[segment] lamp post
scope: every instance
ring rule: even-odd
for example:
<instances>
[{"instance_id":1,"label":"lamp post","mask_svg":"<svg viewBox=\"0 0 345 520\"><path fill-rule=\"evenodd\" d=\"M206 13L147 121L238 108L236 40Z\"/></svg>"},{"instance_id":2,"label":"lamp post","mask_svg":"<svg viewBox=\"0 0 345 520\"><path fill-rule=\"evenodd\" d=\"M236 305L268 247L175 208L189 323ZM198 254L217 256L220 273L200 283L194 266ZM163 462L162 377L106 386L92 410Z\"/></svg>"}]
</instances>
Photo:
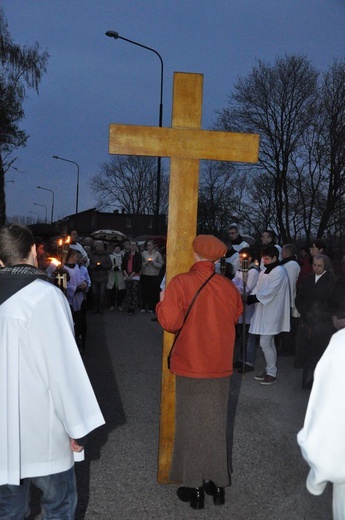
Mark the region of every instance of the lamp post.
<instances>
[{"instance_id":1,"label":"lamp post","mask_svg":"<svg viewBox=\"0 0 345 520\"><path fill-rule=\"evenodd\" d=\"M45 223L47 223L47 206L46 206L42 204L37 203L33 203L34 205L44 207L45 209Z\"/></svg>"},{"instance_id":2,"label":"lamp post","mask_svg":"<svg viewBox=\"0 0 345 520\"><path fill-rule=\"evenodd\" d=\"M39 214L35 212L29 211L30 214L32 214L36 215L36 223L38 221L39 215Z\"/></svg>"},{"instance_id":3,"label":"lamp post","mask_svg":"<svg viewBox=\"0 0 345 520\"><path fill-rule=\"evenodd\" d=\"M55 195L53 190L45 188L46 187L37 186L38 189L40 189L51 192L52 194L52 199L51 216L51 225L53 222L54 204Z\"/></svg>"},{"instance_id":4,"label":"lamp post","mask_svg":"<svg viewBox=\"0 0 345 520\"><path fill-rule=\"evenodd\" d=\"M148 50L156 54L159 58L161 67L160 82L160 93L159 116L159 127L162 127L163 117L163 71L164 67L162 57L156 50L152 48L132 40L126 38L119 35L119 33L115 31L106 31L106 36L116 39L121 39L130 43ZM160 199L161 172L161 157L157 157L157 181L156 204L155 212L156 220L156 231L158 235L159 229L159 221Z\"/></svg>"},{"instance_id":5,"label":"lamp post","mask_svg":"<svg viewBox=\"0 0 345 520\"><path fill-rule=\"evenodd\" d=\"M79 167L78 163L72 160L71 160L54 155L53 158L74 164L77 166L77 177L76 196L76 222L78 218L78 210L79 192Z\"/></svg>"}]
</instances>

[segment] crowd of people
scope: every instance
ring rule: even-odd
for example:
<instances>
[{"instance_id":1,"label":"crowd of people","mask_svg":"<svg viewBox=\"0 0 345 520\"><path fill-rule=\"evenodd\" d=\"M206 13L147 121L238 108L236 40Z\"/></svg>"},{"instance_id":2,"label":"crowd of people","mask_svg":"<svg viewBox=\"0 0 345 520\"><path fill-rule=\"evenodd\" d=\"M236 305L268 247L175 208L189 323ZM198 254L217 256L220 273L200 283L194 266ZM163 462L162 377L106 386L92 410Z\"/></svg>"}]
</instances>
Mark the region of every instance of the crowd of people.
<instances>
[{"instance_id":1,"label":"crowd of people","mask_svg":"<svg viewBox=\"0 0 345 520\"><path fill-rule=\"evenodd\" d=\"M237 326L234 368L243 373L255 370L257 345L261 346L266 362L265 373L253 375L262 384L268 386L277 382L277 356L294 356L294 367L302 369L302 389L312 389L314 369L325 350L334 332L345 326L345 307L344 276L342 272L336 277L325 239L315 239L309 247L301 247L299 251L294 244L277 245L274 230L267 229L262 232L260 250L254 248L240 236L238 226L234 224L229 230L229 236L225 258L230 267L224 269L224 274L231 279L238 289L245 304L243 313ZM221 267L216 265L216 271L221 273Z\"/></svg>"},{"instance_id":2,"label":"crowd of people","mask_svg":"<svg viewBox=\"0 0 345 520\"><path fill-rule=\"evenodd\" d=\"M295 356L295 368L303 368L302 385L306 390L311 388L315 366L322 355L333 333L345 323L345 306L339 287L330 258L327 254L327 243L322 239L315 239L309 248L303 247L298 251L294 244L277 245L274 230L267 229L262 232L260 250L241 236L238 225L233 223L228 230L227 248L224 257L215 263L215 270L231 280L242 295L244 310L236 327L236 335L234 369L246 373L254 370L258 344L262 349L266 362L265 373L253 375L262 385L269 386L277 381L277 355ZM119 243L113 243L88 238L80 244L76 230L71 230L69 250L64 267L68 275L66 295L72 309L78 343L85 348L86 311L103 314L106 309L119 311L131 315L147 313L152 315L151 319L156 321L155 309L158 302L165 270L165 248L161 251L152 238L139 245L133 238ZM38 266L52 278L56 269L55 263L47 264L47 258L54 255L54 246L48 253L44 248L50 247L36 236Z\"/></svg>"},{"instance_id":3,"label":"crowd of people","mask_svg":"<svg viewBox=\"0 0 345 520\"><path fill-rule=\"evenodd\" d=\"M139 244L134 240L125 240L121 243L93 239L89 237L83 240L83 246L78 240L78 234L76 230L71 230L69 235L70 239L67 256L64 260L63 269L67 275L67 282L66 295L71 307L75 323L76 335L79 346L85 349L85 337L87 325L86 314L88 308L95 314L103 314L107 308L111 311L117 310L129 315L134 315L140 313L147 313L152 315L151 319L156 322L155 307L159 300L160 284L164 275L165 265L165 255L153 240L148 240L144 243ZM62 272L57 267L54 257L58 256L57 240L44 242L41 237L35 237L38 267L53 280L56 275Z\"/></svg>"},{"instance_id":4,"label":"crowd of people","mask_svg":"<svg viewBox=\"0 0 345 520\"><path fill-rule=\"evenodd\" d=\"M320 395L323 389L318 376L334 363L331 353L339 351L340 340L331 337L340 329L345 328L345 275L336 277L325 241L317 238L309 248L296 249L294 244L277 245L273 230L262 231L260 252L240 235L238 225L230 226L227 244L210 235L199 235L193 240L194 263L189 272L177 275L164 287L165 256L152 239L140 246L132 239L113 244L89 239L80 244L76 230L72 230L62 268L51 260L58 250L19 225L3 226L0 231L0 328L3 363L4 398L0 411L0 437L5 447L5 456L0 458L0 517L7 518L14 510L19 516L27 509L30 480L43 492L42 502L46 510L63 518L72 518L77 498L72 455L82 453L89 432L103 424L103 418L81 360L80 351L85 347L86 311L103 314L106 308L131 315L148 313L167 331L176 335L170 352L168 368L176 377L176 426L171 479L184 484L176 490L178 498L196 510L204 507L205 493L211 495L216 506L225 503L225 487L229 485L226 430L230 378L234 368L243 373L252 372L259 384L268 387L278 382L279 356L293 356L295 368L302 369L302 387ZM322 463L310 448L316 425L324 424L324 419L313 398L309 405L314 408L298 438L303 454L310 464L309 489L316 494L323 489ZM345 511L345 490L342 484L335 487L335 511ZM325 479L333 481L336 464L332 445ZM255 367L258 345L265 358L265 372L256 374ZM55 348L47 348L42 330L46 327L56 340ZM63 275L65 298L56 283L57 275ZM41 432L37 439L31 436L39 419ZM327 408L327 416L331 425L334 418ZM325 395L334 398L334 392L326 390ZM340 512L336 519L345 520ZM54 442L54 458L50 450ZM330 340L333 348L327 351Z\"/></svg>"}]
</instances>

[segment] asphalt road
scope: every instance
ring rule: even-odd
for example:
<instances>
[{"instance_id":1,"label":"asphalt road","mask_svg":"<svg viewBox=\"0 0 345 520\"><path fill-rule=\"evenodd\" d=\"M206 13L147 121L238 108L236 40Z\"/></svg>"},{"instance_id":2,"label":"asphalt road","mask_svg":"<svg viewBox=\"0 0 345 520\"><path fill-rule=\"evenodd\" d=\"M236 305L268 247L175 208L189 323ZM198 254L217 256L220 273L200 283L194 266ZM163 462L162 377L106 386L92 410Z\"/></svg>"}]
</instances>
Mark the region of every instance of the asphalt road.
<instances>
[{"instance_id":1,"label":"asphalt road","mask_svg":"<svg viewBox=\"0 0 345 520\"><path fill-rule=\"evenodd\" d=\"M229 439L232 450L231 460L233 469L232 484L226 491L226 505L214 506L210 498L206 499L204 510L196 511L176 498L177 485L159 485L156 480L158 444L162 331L157 322L152 322L149 314L128 316L118 312L107 311L104 315L88 315L87 343L84 360L107 423L93 434L88 445L86 461L76 465L79 493L78 520L141 520L182 519L291 520L331 520L331 486L319 497L311 496L304 487L308 468L302 458L295 437L302 426L309 393L301 388L301 371L294 369L292 357L279 357L278 383L265 388L253 379L253 372L244 377L236 373L232 377L229 410ZM264 368L263 354L258 351L257 372L262 372Z\"/></svg>"}]
</instances>

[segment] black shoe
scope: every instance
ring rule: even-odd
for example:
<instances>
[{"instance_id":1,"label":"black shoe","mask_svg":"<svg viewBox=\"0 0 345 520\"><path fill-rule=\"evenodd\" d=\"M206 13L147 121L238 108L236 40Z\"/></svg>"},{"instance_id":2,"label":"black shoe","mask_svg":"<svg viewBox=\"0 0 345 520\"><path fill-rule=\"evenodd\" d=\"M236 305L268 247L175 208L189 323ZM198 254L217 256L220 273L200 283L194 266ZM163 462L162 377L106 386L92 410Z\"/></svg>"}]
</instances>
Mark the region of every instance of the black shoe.
<instances>
[{"instance_id":1,"label":"black shoe","mask_svg":"<svg viewBox=\"0 0 345 520\"><path fill-rule=\"evenodd\" d=\"M238 361L234 361L233 366L233 368L241 368L243 364L244 363L240 360L236 360Z\"/></svg>"},{"instance_id":2,"label":"black shoe","mask_svg":"<svg viewBox=\"0 0 345 520\"><path fill-rule=\"evenodd\" d=\"M213 496L213 503L216 505L224 505L225 503L225 491L224 487L217 487L215 483L213 481L209 481L204 483L204 491L209 495Z\"/></svg>"},{"instance_id":3,"label":"black shoe","mask_svg":"<svg viewBox=\"0 0 345 520\"><path fill-rule=\"evenodd\" d=\"M205 497L203 488L201 487L192 488L188 487L181 487L177 489L177 495L180 500L184 502L190 502L190 506L194 509L204 509L204 497Z\"/></svg>"},{"instance_id":4,"label":"black shoe","mask_svg":"<svg viewBox=\"0 0 345 520\"><path fill-rule=\"evenodd\" d=\"M248 364L245 364L245 365L243 370L243 365L241 366L242 367L237 369L238 373L244 373L242 372L247 373L253 371L254 371L254 367Z\"/></svg>"}]
</instances>

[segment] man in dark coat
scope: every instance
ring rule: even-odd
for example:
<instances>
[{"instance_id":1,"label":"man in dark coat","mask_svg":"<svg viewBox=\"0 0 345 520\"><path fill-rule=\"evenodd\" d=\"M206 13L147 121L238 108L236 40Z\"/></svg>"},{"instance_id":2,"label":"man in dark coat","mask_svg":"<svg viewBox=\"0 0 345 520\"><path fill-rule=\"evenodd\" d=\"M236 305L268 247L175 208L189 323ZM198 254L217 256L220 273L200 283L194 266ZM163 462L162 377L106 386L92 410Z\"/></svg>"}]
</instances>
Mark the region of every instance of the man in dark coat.
<instances>
[{"instance_id":1,"label":"man in dark coat","mask_svg":"<svg viewBox=\"0 0 345 520\"><path fill-rule=\"evenodd\" d=\"M313 375L316 365L326 348L332 335L335 331L331 318L331 311L329 305L329 299L335 283L335 279L332 273L328 270L329 266L329 259L326 255L318 254L313 259L313 273L304 278L296 296L295 304L297 309L301 316L296 351L295 367L299 368L303 368L302 387L309 390L312 386L313 380Z\"/></svg>"}]
</instances>

